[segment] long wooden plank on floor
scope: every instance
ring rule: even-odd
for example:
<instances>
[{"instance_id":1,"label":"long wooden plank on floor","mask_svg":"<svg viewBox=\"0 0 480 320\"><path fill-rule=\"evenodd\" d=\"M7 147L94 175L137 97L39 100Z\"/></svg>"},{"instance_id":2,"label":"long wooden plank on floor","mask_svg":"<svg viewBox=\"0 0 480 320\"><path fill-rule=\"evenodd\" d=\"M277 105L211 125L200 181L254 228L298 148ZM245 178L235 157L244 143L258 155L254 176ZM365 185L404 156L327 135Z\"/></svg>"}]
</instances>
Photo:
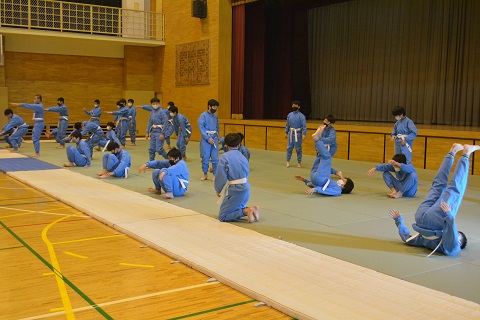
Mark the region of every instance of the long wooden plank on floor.
<instances>
[{"instance_id":1,"label":"long wooden plank on floor","mask_svg":"<svg viewBox=\"0 0 480 320\"><path fill-rule=\"evenodd\" d=\"M45 170L34 172L13 172L8 174L120 230L197 269L258 300L267 302L271 306L294 317L305 319L313 319L334 317L364 319L380 318L397 319L410 315L417 318L454 319L480 319L480 305L469 301L392 277L276 239L231 224L225 223L184 208L140 194L67 170Z\"/></svg>"}]
</instances>

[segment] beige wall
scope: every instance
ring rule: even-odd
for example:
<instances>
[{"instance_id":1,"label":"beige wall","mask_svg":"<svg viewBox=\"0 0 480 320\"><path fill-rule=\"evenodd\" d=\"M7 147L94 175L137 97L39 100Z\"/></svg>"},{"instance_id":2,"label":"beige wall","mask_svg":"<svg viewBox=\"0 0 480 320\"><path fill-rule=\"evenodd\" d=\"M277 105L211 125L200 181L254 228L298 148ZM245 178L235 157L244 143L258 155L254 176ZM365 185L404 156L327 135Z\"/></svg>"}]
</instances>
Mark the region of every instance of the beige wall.
<instances>
[{"instance_id":1,"label":"beige wall","mask_svg":"<svg viewBox=\"0 0 480 320\"><path fill-rule=\"evenodd\" d=\"M207 109L207 101L212 98L218 100L220 104L218 114L220 118L230 118L230 99L231 69L230 65L231 47L231 9L230 2L223 0L208 0L207 18L203 19L191 17L192 0L163 0L163 12L165 16L165 27L166 43L165 47L156 49L155 91L162 97L162 104L172 100L179 108L179 112L187 116L193 127L192 140L199 140L199 135L196 123L199 115ZM180 86L175 86L175 45L210 39L210 85Z\"/></svg>"}]
</instances>

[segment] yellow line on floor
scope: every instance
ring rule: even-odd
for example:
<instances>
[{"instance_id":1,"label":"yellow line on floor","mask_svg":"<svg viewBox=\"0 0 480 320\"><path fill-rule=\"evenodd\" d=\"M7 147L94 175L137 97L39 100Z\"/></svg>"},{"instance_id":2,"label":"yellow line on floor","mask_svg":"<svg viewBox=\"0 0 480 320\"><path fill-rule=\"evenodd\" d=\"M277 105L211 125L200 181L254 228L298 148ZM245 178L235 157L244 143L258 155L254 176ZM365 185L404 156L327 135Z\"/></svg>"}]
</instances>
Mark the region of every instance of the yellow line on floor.
<instances>
[{"instance_id":1,"label":"yellow line on floor","mask_svg":"<svg viewBox=\"0 0 480 320\"><path fill-rule=\"evenodd\" d=\"M116 235L107 236L88 238L80 239L65 241L57 242L53 243L54 245L58 244L62 244L79 242L95 240L105 239L117 237L125 236L125 234L120 234Z\"/></svg>"},{"instance_id":2,"label":"yellow line on floor","mask_svg":"<svg viewBox=\"0 0 480 320\"><path fill-rule=\"evenodd\" d=\"M140 267L149 268L153 268L156 266L150 265L137 264L123 263L119 263L119 265L126 266Z\"/></svg>"},{"instance_id":3,"label":"yellow line on floor","mask_svg":"<svg viewBox=\"0 0 480 320\"><path fill-rule=\"evenodd\" d=\"M206 283L185 287L169 290L138 296L119 300L102 303L97 304L98 307L103 307L123 303L149 298L157 296L166 295L172 293L180 292L182 291L199 288L212 285L219 285L219 282L213 282L211 283ZM63 311L58 312L40 315L35 316L21 319L19 320L32 320L43 319L57 316L66 314ZM87 307L82 307L71 310L74 312L78 312L83 311L90 310L93 308L90 306L85 306Z\"/></svg>"},{"instance_id":4,"label":"yellow line on floor","mask_svg":"<svg viewBox=\"0 0 480 320\"><path fill-rule=\"evenodd\" d=\"M53 211L67 209L65 208L54 208L42 211L39 211L31 210L14 208L2 206L0 206L0 209L10 210L15 211L19 211L23 213L14 214L5 216L0 216L0 218L6 218L19 216L37 213L44 214L63 216L71 216L75 215L75 217L81 217L90 218L89 216L85 215L81 212L77 211L77 212L73 214L53 213L48 211Z\"/></svg>"},{"instance_id":5,"label":"yellow line on floor","mask_svg":"<svg viewBox=\"0 0 480 320\"><path fill-rule=\"evenodd\" d=\"M82 259L87 259L88 257L81 255L70 252L69 251L65 251L64 254L65 254L75 257Z\"/></svg>"}]
</instances>

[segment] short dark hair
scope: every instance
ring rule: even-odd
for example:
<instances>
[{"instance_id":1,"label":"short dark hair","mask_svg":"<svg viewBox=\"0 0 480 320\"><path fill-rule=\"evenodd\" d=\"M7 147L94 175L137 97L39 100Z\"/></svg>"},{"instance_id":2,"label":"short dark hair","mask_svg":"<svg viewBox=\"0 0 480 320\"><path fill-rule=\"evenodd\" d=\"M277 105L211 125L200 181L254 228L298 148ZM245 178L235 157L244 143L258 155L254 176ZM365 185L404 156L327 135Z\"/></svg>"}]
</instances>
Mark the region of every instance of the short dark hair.
<instances>
[{"instance_id":1,"label":"short dark hair","mask_svg":"<svg viewBox=\"0 0 480 320\"><path fill-rule=\"evenodd\" d=\"M117 101L116 105L119 106L121 106L125 104L120 100L118 101Z\"/></svg>"},{"instance_id":2,"label":"short dark hair","mask_svg":"<svg viewBox=\"0 0 480 320\"><path fill-rule=\"evenodd\" d=\"M120 147L117 142L111 141L110 142L107 146L107 151L111 152L112 151Z\"/></svg>"},{"instance_id":3,"label":"short dark hair","mask_svg":"<svg viewBox=\"0 0 480 320\"><path fill-rule=\"evenodd\" d=\"M292 102L292 106L294 104L300 106L301 106L301 104L299 100L293 100Z\"/></svg>"},{"instance_id":4,"label":"short dark hair","mask_svg":"<svg viewBox=\"0 0 480 320\"><path fill-rule=\"evenodd\" d=\"M460 248L463 249L466 247L467 243L467 238L463 232L462 231L458 231L459 235L463 236L462 237L462 240L460 244Z\"/></svg>"},{"instance_id":5,"label":"short dark hair","mask_svg":"<svg viewBox=\"0 0 480 320\"><path fill-rule=\"evenodd\" d=\"M160 100L157 98L155 97L151 99L150 102L150 103L154 103L155 102L160 103Z\"/></svg>"},{"instance_id":6,"label":"short dark hair","mask_svg":"<svg viewBox=\"0 0 480 320\"><path fill-rule=\"evenodd\" d=\"M214 99L210 99L208 102L208 106L215 106L219 107L219 103L218 101Z\"/></svg>"},{"instance_id":7,"label":"short dark hair","mask_svg":"<svg viewBox=\"0 0 480 320\"><path fill-rule=\"evenodd\" d=\"M128 99L128 102L131 102L133 105L134 101L133 99L132 99Z\"/></svg>"},{"instance_id":8,"label":"short dark hair","mask_svg":"<svg viewBox=\"0 0 480 320\"><path fill-rule=\"evenodd\" d=\"M400 106L395 106L392 110L392 114L394 117L397 116L402 116L400 115L406 116L406 112L404 107Z\"/></svg>"},{"instance_id":9,"label":"short dark hair","mask_svg":"<svg viewBox=\"0 0 480 320\"><path fill-rule=\"evenodd\" d=\"M326 119L332 124L334 124L336 120L334 116L332 114L328 114L325 118Z\"/></svg>"},{"instance_id":10,"label":"short dark hair","mask_svg":"<svg viewBox=\"0 0 480 320\"><path fill-rule=\"evenodd\" d=\"M407 163L406 156L403 154L396 154L392 157L392 161L393 160L397 162L405 164Z\"/></svg>"},{"instance_id":11,"label":"short dark hair","mask_svg":"<svg viewBox=\"0 0 480 320\"><path fill-rule=\"evenodd\" d=\"M107 126L109 126L113 128L115 128L115 124L112 122L107 122Z\"/></svg>"},{"instance_id":12,"label":"short dark hair","mask_svg":"<svg viewBox=\"0 0 480 320\"><path fill-rule=\"evenodd\" d=\"M82 122L77 122L74 124L74 128L77 130L80 130L82 127Z\"/></svg>"},{"instance_id":13,"label":"short dark hair","mask_svg":"<svg viewBox=\"0 0 480 320\"><path fill-rule=\"evenodd\" d=\"M122 98L119 100L122 104L126 104L128 102L123 98Z\"/></svg>"},{"instance_id":14,"label":"short dark hair","mask_svg":"<svg viewBox=\"0 0 480 320\"><path fill-rule=\"evenodd\" d=\"M100 104L100 100L97 99L93 101L97 104Z\"/></svg>"},{"instance_id":15,"label":"short dark hair","mask_svg":"<svg viewBox=\"0 0 480 320\"><path fill-rule=\"evenodd\" d=\"M35 97L38 97L39 100L42 101L42 95L40 94L36 94Z\"/></svg>"},{"instance_id":16,"label":"short dark hair","mask_svg":"<svg viewBox=\"0 0 480 320\"><path fill-rule=\"evenodd\" d=\"M12 109L8 109L10 108L6 109L5 108L4 115L6 116L10 114L14 114L13 113Z\"/></svg>"},{"instance_id":17,"label":"short dark hair","mask_svg":"<svg viewBox=\"0 0 480 320\"><path fill-rule=\"evenodd\" d=\"M241 143L244 139L244 134L240 132L238 132L239 137L240 135L241 141Z\"/></svg>"},{"instance_id":18,"label":"short dark hair","mask_svg":"<svg viewBox=\"0 0 480 320\"><path fill-rule=\"evenodd\" d=\"M73 137L71 138L80 138L81 140L82 136L81 132L77 131L73 131L75 132L72 132L71 136Z\"/></svg>"},{"instance_id":19,"label":"short dark hair","mask_svg":"<svg viewBox=\"0 0 480 320\"><path fill-rule=\"evenodd\" d=\"M353 189L354 189L354 185L353 181L349 178L346 178L347 181L346 182L341 192L343 194L350 194Z\"/></svg>"},{"instance_id":20,"label":"short dark hair","mask_svg":"<svg viewBox=\"0 0 480 320\"><path fill-rule=\"evenodd\" d=\"M181 151L178 149L174 147L167 153L167 156L175 159L181 159L182 157Z\"/></svg>"},{"instance_id":21,"label":"short dark hair","mask_svg":"<svg viewBox=\"0 0 480 320\"><path fill-rule=\"evenodd\" d=\"M171 111L169 112L176 113L178 114L178 106L177 108L174 104L173 106L170 106L169 110Z\"/></svg>"},{"instance_id":22,"label":"short dark hair","mask_svg":"<svg viewBox=\"0 0 480 320\"><path fill-rule=\"evenodd\" d=\"M166 104L171 107L175 105L173 101L170 101Z\"/></svg>"},{"instance_id":23,"label":"short dark hair","mask_svg":"<svg viewBox=\"0 0 480 320\"><path fill-rule=\"evenodd\" d=\"M226 135L224 140L226 145L230 147L237 147L241 142L241 138L239 134L237 133L230 133Z\"/></svg>"},{"instance_id":24,"label":"short dark hair","mask_svg":"<svg viewBox=\"0 0 480 320\"><path fill-rule=\"evenodd\" d=\"M58 101L62 101L60 102L64 103L64 98L63 97L59 97L57 100Z\"/></svg>"}]
</instances>

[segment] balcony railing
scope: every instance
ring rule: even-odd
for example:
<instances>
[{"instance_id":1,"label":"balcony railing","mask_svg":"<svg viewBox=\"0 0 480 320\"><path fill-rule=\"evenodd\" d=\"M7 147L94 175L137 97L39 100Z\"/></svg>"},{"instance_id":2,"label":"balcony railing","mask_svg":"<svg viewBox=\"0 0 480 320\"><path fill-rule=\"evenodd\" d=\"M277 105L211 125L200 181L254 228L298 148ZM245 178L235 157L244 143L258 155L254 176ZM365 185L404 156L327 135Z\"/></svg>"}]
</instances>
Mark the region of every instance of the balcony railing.
<instances>
[{"instance_id":1,"label":"balcony railing","mask_svg":"<svg viewBox=\"0 0 480 320\"><path fill-rule=\"evenodd\" d=\"M13 27L40 30L53 30L63 32L72 32L113 36L151 40L164 40L164 29L163 14L155 12L134 10L111 7L46 0L0 0L0 27Z\"/></svg>"}]
</instances>

